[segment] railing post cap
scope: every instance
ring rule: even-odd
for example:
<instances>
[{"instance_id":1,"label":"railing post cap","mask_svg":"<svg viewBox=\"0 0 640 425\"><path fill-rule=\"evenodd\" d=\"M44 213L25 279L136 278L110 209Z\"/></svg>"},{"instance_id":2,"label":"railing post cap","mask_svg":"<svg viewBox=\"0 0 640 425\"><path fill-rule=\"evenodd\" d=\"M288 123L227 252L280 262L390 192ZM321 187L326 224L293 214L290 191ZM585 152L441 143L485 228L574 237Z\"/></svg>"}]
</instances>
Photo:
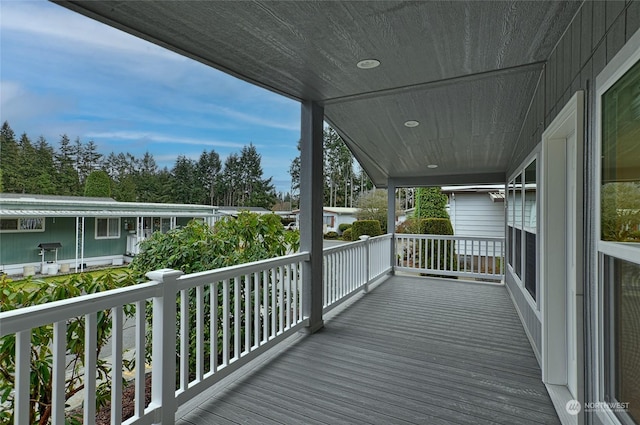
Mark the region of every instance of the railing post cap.
<instances>
[{"instance_id":1,"label":"railing post cap","mask_svg":"<svg viewBox=\"0 0 640 425\"><path fill-rule=\"evenodd\" d=\"M365 241L366 241L371 237L368 235L362 235L358 237L360 238L358 239Z\"/></svg>"},{"instance_id":2,"label":"railing post cap","mask_svg":"<svg viewBox=\"0 0 640 425\"><path fill-rule=\"evenodd\" d=\"M168 268L156 270L146 273L146 277L151 280L163 283L168 278L177 278L185 273L184 272Z\"/></svg>"}]
</instances>

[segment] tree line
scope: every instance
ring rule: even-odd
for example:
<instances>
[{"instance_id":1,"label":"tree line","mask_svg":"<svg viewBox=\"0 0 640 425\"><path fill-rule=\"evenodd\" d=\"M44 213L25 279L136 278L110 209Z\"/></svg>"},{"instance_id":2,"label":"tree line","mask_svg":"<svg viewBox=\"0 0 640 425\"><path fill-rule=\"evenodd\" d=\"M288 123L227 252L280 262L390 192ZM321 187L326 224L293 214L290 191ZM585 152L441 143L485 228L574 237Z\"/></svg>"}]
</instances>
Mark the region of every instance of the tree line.
<instances>
[{"instance_id":1,"label":"tree line","mask_svg":"<svg viewBox=\"0 0 640 425\"><path fill-rule=\"evenodd\" d=\"M97 171L102 171L109 176L109 195L116 201L197 204L227 206L255 206L269 208L277 202L278 198L271 178L264 178L261 163L261 156L252 144L243 147L239 153L232 153L222 162L218 153L213 150L204 150L197 161L180 155L172 168L158 166L151 153L147 152L140 158L128 153L111 153L105 156L98 152L98 148L94 141L83 142L77 137L73 143L66 134L62 134L56 149L41 135L34 143L25 132L18 139L7 121L0 128L0 191L10 193L21 193L75 196L84 196L88 176Z\"/></svg>"},{"instance_id":2,"label":"tree line","mask_svg":"<svg viewBox=\"0 0 640 425\"><path fill-rule=\"evenodd\" d=\"M324 207L360 207L360 198L364 196L371 196L376 197L382 195L369 193L374 189L372 181L363 169L358 166L353 155L337 132L332 127L325 127L323 134L323 148L324 154L323 161L324 183ZM291 195L291 200L294 207L299 204L300 174L300 154L291 163L289 171L292 180ZM415 205L413 188L398 188L396 194L398 207L402 209L409 209ZM363 200L368 206L369 200ZM297 148L300 152L300 141Z\"/></svg>"}]
</instances>

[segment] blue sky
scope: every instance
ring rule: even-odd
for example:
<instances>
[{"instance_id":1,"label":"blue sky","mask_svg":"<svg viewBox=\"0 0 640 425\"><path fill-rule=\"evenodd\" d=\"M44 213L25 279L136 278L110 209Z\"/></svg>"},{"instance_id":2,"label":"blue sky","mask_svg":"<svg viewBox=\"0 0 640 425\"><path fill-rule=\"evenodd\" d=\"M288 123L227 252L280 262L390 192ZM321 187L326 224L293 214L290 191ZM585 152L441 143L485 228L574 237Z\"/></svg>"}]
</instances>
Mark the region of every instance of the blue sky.
<instances>
[{"instance_id":1,"label":"blue sky","mask_svg":"<svg viewBox=\"0 0 640 425\"><path fill-rule=\"evenodd\" d=\"M41 135L56 148L61 134L67 134L71 140L94 141L102 154L125 152L141 157L145 151L151 152L159 165L171 168L179 154L196 160L204 150L214 149L223 159L252 142L261 155L265 177L272 177L277 190L285 192L290 188L289 168L291 161L297 154L296 146L300 133L300 108L299 103L244 82L228 75L70 11L47 1L14 1L0 0L0 122L8 121L18 136L25 131L34 142Z\"/></svg>"}]
</instances>

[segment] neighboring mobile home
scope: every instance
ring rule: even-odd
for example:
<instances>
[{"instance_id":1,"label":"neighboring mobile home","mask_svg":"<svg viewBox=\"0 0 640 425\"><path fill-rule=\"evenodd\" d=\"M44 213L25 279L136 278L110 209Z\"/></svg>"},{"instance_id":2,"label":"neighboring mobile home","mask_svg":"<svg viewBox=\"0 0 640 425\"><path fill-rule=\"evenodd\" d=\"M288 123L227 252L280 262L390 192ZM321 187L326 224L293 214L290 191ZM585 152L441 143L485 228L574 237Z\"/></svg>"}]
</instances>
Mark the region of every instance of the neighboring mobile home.
<instances>
[{"instance_id":1,"label":"neighboring mobile home","mask_svg":"<svg viewBox=\"0 0 640 425\"><path fill-rule=\"evenodd\" d=\"M164 232L187 223L192 219L201 219L212 223L221 215L212 206L192 205L118 202L110 198L74 197L0 193L0 271L9 275L41 273L54 274L60 270L81 270L87 266L114 264L121 264L139 252L139 243L156 231Z\"/></svg>"},{"instance_id":2,"label":"neighboring mobile home","mask_svg":"<svg viewBox=\"0 0 640 425\"><path fill-rule=\"evenodd\" d=\"M340 207L323 207L323 233L325 234L329 232L335 232L339 233L339 228L340 224L350 224L357 220L356 216L359 210L358 208ZM294 210L293 212L296 218L296 223L299 229L300 217L300 210Z\"/></svg>"}]
</instances>

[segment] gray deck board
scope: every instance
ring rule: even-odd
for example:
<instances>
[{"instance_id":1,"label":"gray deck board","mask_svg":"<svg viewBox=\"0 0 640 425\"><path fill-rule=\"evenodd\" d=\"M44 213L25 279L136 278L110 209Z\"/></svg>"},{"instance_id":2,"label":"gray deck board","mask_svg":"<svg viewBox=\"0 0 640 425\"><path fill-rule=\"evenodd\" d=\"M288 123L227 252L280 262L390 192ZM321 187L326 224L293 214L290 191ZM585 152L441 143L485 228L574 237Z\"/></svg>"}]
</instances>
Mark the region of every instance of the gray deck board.
<instances>
[{"instance_id":1,"label":"gray deck board","mask_svg":"<svg viewBox=\"0 0 640 425\"><path fill-rule=\"evenodd\" d=\"M182 415L179 423L183 425L216 423L277 424L558 424L559 420L540 377L540 370L505 287L452 281L395 276L326 321L324 329L313 335L301 338L276 357L221 389L203 397L200 405Z\"/></svg>"}]
</instances>

